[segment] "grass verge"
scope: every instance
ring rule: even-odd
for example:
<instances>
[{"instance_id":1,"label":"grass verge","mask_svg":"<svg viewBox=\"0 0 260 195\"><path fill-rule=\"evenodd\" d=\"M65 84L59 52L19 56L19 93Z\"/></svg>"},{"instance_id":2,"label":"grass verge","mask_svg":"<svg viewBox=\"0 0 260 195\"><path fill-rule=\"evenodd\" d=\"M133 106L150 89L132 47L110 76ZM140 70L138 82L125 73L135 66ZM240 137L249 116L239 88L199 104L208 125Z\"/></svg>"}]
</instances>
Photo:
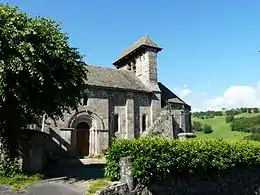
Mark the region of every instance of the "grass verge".
<instances>
[{"instance_id":1,"label":"grass verge","mask_svg":"<svg viewBox=\"0 0 260 195\"><path fill-rule=\"evenodd\" d=\"M30 175L18 174L13 177L0 177L0 185L6 185L11 186L14 191L17 191L22 188L26 188L26 187L39 181L42 179L42 176L38 174L34 175Z\"/></svg>"},{"instance_id":2,"label":"grass verge","mask_svg":"<svg viewBox=\"0 0 260 195\"><path fill-rule=\"evenodd\" d=\"M94 195L97 191L102 189L109 185L112 182L106 179L96 179L98 180L93 180L89 185L87 188L87 195Z\"/></svg>"}]
</instances>

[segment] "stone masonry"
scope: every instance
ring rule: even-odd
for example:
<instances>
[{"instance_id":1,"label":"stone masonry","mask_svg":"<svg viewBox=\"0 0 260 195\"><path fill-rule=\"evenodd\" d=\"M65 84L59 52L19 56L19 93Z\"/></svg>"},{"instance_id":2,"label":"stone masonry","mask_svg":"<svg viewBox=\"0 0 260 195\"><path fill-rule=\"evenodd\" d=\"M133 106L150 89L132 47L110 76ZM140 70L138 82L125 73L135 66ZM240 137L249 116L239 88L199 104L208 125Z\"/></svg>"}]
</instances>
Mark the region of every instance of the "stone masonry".
<instances>
[{"instance_id":1,"label":"stone masonry","mask_svg":"<svg viewBox=\"0 0 260 195\"><path fill-rule=\"evenodd\" d=\"M117 60L113 63L117 69L104 68L98 66L88 65L88 78L86 82L85 94L82 98L82 103L78 108L78 112L72 111L69 113L64 113L64 119L56 121L56 126L53 121L47 118L43 131L51 135L54 141L73 156L84 156L103 155L107 149L113 137L124 138L129 139L141 136L149 135L154 129L157 131L162 129L168 133L162 134L167 137L175 137L178 132L190 132L191 124L190 106L178 97L165 86L158 81L157 66L157 55L162 49L147 36L145 36L125 50ZM164 117L166 112L169 117ZM163 121L160 121L163 115ZM147 133L148 129L150 133Z\"/></svg>"}]
</instances>

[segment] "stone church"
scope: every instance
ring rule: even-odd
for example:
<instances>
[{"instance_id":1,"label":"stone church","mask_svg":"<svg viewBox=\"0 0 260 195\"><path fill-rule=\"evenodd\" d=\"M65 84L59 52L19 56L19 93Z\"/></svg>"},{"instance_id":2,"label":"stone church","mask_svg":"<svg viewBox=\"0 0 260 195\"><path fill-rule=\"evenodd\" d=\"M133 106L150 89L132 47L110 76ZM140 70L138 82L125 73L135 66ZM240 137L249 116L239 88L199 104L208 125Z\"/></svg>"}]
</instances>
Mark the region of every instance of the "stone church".
<instances>
[{"instance_id":1,"label":"stone church","mask_svg":"<svg viewBox=\"0 0 260 195\"><path fill-rule=\"evenodd\" d=\"M108 147L112 137L131 139L142 136L147 136L155 134L160 134L165 137L176 138L177 132L191 132L191 107L178 97L169 89L158 80L157 69L157 55L163 49L154 42L148 36L144 36L125 50L113 64L115 68L107 68L96 66L88 65L88 77L85 90L85 95L79 108L78 112L65 113L64 120L56 121L56 125L50 120L46 118L46 125L41 130L51 135L62 147L72 155L91 156L104 154Z\"/></svg>"}]
</instances>

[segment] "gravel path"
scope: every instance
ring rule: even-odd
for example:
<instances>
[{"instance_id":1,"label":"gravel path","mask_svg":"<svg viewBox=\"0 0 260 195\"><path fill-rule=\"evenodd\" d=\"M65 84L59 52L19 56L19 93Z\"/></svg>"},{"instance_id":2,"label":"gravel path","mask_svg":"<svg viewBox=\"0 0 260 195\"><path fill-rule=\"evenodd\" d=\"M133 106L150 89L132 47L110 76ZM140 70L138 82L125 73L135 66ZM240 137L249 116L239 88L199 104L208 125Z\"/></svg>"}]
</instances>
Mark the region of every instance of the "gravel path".
<instances>
[{"instance_id":1,"label":"gravel path","mask_svg":"<svg viewBox=\"0 0 260 195\"><path fill-rule=\"evenodd\" d=\"M102 159L66 159L55 163L55 164L50 165L49 170L49 175L51 179L42 181L38 183L32 185L27 188L26 191L14 192L8 187L4 186L0 186L0 195L85 195L87 187L89 183L92 179L103 178L104 176L104 171L105 161ZM69 177L71 179L65 179Z\"/></svg>"}]
</instances>

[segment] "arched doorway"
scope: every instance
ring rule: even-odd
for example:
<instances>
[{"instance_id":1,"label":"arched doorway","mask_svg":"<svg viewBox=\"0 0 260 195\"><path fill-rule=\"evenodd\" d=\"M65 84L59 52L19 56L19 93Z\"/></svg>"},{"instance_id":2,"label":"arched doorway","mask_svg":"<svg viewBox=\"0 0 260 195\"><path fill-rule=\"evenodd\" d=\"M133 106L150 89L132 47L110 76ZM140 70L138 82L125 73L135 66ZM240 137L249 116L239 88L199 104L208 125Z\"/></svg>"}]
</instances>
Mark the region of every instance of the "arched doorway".
<instances>
[{"instance_id":1,"label":"arched doorway","mask_svg":"<svg viewBox=\"0 0 260 195\"><path fill-rule=\"evenodd\" d=\"M90 134L89 132L90 128L88 124L84 122L82 122L78 124L76 130L76 150L80 155L87 156L89 155L89 140Z\"/></svg>"}]
</instances>

